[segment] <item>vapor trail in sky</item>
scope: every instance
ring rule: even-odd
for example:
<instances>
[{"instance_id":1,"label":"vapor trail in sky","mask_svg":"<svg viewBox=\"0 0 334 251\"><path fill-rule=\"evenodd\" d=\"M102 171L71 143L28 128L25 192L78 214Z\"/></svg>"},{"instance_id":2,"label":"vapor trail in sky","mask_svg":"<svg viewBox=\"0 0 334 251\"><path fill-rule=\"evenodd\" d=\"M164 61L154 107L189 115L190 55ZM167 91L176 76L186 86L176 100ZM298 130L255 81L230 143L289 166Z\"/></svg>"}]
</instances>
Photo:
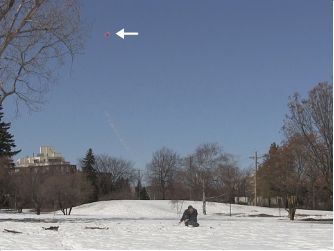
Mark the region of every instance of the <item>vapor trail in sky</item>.
<instances>
[{"instance_id":1,"label":"vapor trail in sky","mask_svg":"<svg viewBox=\"0 0 334 251\"><path fill-rule=\"evenodd\" d=\"M128 145L124 139L123 139L118 130L116 126L113 122L110 113L107 111L105 111L105 113L107 120L108 124L112 130L114 134L117 138L122 146L123 146L126 151L132 155L133 155L132 152L128 146Z\"/></svg>"}]
</instances>

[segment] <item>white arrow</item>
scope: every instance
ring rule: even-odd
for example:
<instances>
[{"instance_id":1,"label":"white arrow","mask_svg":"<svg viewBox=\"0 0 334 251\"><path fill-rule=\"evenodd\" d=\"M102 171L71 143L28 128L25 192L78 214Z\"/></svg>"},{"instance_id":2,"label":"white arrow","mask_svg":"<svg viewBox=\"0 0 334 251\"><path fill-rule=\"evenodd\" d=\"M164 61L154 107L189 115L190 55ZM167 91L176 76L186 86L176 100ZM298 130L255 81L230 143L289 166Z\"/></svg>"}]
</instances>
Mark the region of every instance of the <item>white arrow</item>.
<instances>
[{"instance_id":1,"label":"white arrow","mask_svg":"<svg viewBox=\"0 0 334 251\"><path fill-rule=\"evenodd\" d=\"M115 34L123 39L126 37L124 36L137 36L138 34L138 32L125 32L123 27L123 29L122 29Z\"/></svg>"}]
</instances>

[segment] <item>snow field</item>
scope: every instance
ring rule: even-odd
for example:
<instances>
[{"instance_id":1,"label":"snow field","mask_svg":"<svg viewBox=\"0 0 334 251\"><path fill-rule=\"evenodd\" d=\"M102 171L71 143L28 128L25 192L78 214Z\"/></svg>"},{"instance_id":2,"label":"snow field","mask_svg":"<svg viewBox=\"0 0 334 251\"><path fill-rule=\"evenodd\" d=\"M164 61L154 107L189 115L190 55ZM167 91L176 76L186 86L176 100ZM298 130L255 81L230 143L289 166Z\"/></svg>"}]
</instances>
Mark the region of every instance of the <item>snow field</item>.
<instances>
[{"instance_id":1,"label":"snow field","mask_svg":"<svg viewBox=\"0 0 334 251\"><path fill-rule=\"evenodd\" d=\"M229 204L208 203L206 216L201 214L201 202L179 201L179 210L169 201L103 201L94 203L82 205L73 209L73 214L69 216L63 216L60 212L43 214L39 216L28 212L22 214L10 213L0 213L0 249L333 249L333 225L322 222L308 222L300 220L305 218L332 219L332 212L324 211L297 210L297 219L293 223L287 219L287 213L283 210L237 205L232 205L232 217L229 216ZM198 210L200 227L196 228L188 227L178 223L180 216L180 212L187 208L190 203ZM6 233L2 232L5 228L23 232L20 234ZM50 226L59 226L59 232L42 229ZM100 227L109 229L86 229L86 227ZM253 217L267 215L276 217Z\"/></svg>"}]
</instances>

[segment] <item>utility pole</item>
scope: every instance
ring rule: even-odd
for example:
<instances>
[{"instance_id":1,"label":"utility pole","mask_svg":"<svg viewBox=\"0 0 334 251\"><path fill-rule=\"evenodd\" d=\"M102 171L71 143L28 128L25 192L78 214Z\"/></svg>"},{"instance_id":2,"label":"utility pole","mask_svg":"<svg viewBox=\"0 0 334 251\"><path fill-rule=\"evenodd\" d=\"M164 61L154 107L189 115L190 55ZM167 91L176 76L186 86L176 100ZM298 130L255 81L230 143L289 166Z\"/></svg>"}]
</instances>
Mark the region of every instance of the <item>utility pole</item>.
<instances>
[{"instance_id":1,"label":"utility pole","mask_svg":"<svg viewBox=\"0 0 334 251\"><path fill-rule=\"evenodd\" d=\"M230 206L229 204L230 208L230 216L231 218L231 213L232 215L231 210L231 200L230 202Z\"/></svg>"},{"instance_id":2,"label":"utility pole","mask_svg":"<svg viewBox=\"0 0 334 251\"><path fill-rule=\"evenodd\" d=\"M258 159L261 158L265 157L264 156L260 156L260 157L257 155L257 151L256 151L254 156L251 156L250 158L255 160L255 183L254 181L255 185L254 195L255 199L255 206L257 206L257 175L258 163Z\"/></svg>"}]
</instances>

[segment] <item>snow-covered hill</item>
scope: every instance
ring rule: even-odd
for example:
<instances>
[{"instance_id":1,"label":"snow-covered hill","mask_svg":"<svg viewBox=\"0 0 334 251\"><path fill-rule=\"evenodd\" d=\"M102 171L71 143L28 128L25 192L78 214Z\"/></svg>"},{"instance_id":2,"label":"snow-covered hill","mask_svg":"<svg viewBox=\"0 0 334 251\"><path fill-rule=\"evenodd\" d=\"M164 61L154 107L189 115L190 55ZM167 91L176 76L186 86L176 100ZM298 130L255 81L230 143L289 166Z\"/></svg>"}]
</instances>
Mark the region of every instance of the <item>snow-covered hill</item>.
<instances>
[{"instance_id":1,"label":"snow-covered hill","mask_svg":"<svg viewBox=\"0 0 334 251\"><path fill-rule=\"evenodd\" d=\"M183 201L155 200L151 201L125 200L115 200L113 201L102 201L79 206L73 209L73 215L90 216L105 216L117 218L132 219L136 218L157 219L176 219L190 204L199 210L199 218L201 218L202 212L202 201ZM231 212L233 216L238 217L256 216L261 217L267 216L287 217L288 214L286 210L277 208L271 208L239 205L231 204ZM207 213L206 218L226 216L230 216L230 205L223 203L207 202ZM312 218L333 219L333 212L331 211L303 210L297 209L296 219Z\"/></svg>"},{"instance_id":2,"label":"snow-covered hill","mask_svg":"<svg viewBox=\"0 0 334 251\"><path fill-rule=\"evenodd\" d=\"M74 208L71 216L63 216L61 212L47 213L38 216L28 212L21 214L0 212L0 231L6 229L20 231L22 234L0 233L0 249L7 249L322 249L333 248L333 226L330 221L302 221L306 218L325 219L333 219L333 212L323 211L297 210L296 221L292 222L287 219L287 214L285 210L237 205L232 205L232 217L229 216L230 209L229 204L213 203L207 203L207 215L203 215L201 211L202 202L196 201L143 201L116 200L112 201L103 201L79 206ZM198 209L200 228L186 227L178 222L182 213L190 204ZM59 226L59 231L49 231L42 228L52 226ZM92 227L99 227L102 229L89 229Z\"/></svg>"}]
</instances>

